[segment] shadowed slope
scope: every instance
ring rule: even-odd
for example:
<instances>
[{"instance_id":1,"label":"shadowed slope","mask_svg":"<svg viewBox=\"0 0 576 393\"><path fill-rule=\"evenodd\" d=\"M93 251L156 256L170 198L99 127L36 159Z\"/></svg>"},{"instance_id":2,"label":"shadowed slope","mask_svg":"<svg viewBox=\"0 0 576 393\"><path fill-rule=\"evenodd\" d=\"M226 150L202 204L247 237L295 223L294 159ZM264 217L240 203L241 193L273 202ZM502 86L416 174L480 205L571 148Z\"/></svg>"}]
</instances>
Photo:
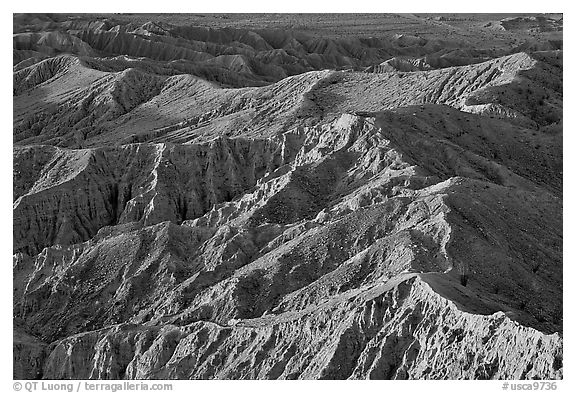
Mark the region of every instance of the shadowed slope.
<instances>
[{"instance_id":1,"label":"shadowed slope","mask_svg":"<svg viewBox=\"0 0 576 393\"><path fill-rule=\"evenodd\" d=\"M144 159L148 148L156 152L154 168L141 167L144 184L154 184L155 193L140 217L126 213L145 193L126 202L120 225L102 228L89 242L69 246L53 245L37 255L17 254L16 265L15 314L27 330L49 342L63 338L84 355L63 358L57 345L46 363L45 377L71 377L67 364L103 378L202 377L331 378L364 377L401 378L433 375L437 378L482 376L487 378L535 375L548 378L558 377L557 356L562 347L556 335L549 336L525 327L504 328L526 340L544 340L546 348L530 359L540 365L511 364L511 358L488 345L486 355L499 364L487 368L481 360L469 360L468 369L442 375L434 366L425 371L432 349L424 340L435 339L443 347L458 339L470 345L483 334L485 342L497 342L497 328L490 330L487 326L514 326L510 319L546 332L561 330L561 201L556 195L561 184L551 175L560 161L560 144L554 136L542 139L521 128L496 119L479 128L481 117L434 105L386 111L370 117L346 115L334 122L264 142L245 145L219 138L208 150L222 155L216 162L229 163L232 177L253 179L229 201L190 199L185 211L200 217L182 222L184 216L171 213L169 201L188 187L167 164L202 151L203 146L135 145L89 153L113 157L117 149L133 151ZM285 370L269 369L266 362L245 371L232 371L232 364L247 361L241 350L207 374L201 367L193 375L183 371L172 358L179 339L164 348L161 329L181 338L180 330L199 327L209 336L223 334L214 351L243 343L243 332L279 332L275 343L258 350L272 358L291 346L295 357ZM86 352L84 339L94 344L107 335L131 342L137 331L156 343L153 352L167 358L162 364L139 365L132 343L119 369L80 359L86 356L108 357L113 355L101 347ZM406 315L405 329L427 329L445 317L463 324L458 332L427 330L422 340L404 332L423 349L411 353L411 345L379 339L404 326L400 314ZM333 322L314 334L317 356L310 357L295 344L296 336L286 333L305 323L313 323L328 312ZM374 300L385 317L376 317L374 330L352 322L355 313ZM246 152L268 146L280 157L279 165L254 172L256 156ZM421 304L422 311L399 311L377 296L394 296L404 287L415 299L399 304ZM58 182L47 183L40 177L21 187L37 195L61 187ZM65 174L68 161L82 152L71 150L68 157L50 170ZM202 175L206 185L223 178L213 168ZM538 175L524 172L525 160L540 160L542 166L531 167ZM508 155L494 143L501 140L515 155ZM544 144L540 150L522 146L524 142ZM421 360L404 364L395 360L405 356ZM359 344L353 350L339 347L351 340ZM442 302L450 304L449 316L440 311ZM105 327L117 323L127 324L118 331ZM71 173L68 181L80 181L79 173ZM459 358L445 358L446 364L455 365ZM81 172L88 174L98 158ZM137 289L152 286L151 292ZM420 156L414 151L430 151Z\"/></svg>"},{"instance_id":2,"label":"shadowed slope","mask_svg":"<svg viewBox=\"0 0 576 393\"><path fill-rule=\"evenodd\" d=\"M359 28L353 16L340 16L341 27L312 15L267 17L192 15L185 23L175 15L132 15L109 16L69 15L14 15L13 244L14 378L187 379L559 379L563 377L562 246L562 53L553 37L561 37L561 17L471 15L380 15L363 17L365 35L346 34Z\"/></svg>"}]
</instances>

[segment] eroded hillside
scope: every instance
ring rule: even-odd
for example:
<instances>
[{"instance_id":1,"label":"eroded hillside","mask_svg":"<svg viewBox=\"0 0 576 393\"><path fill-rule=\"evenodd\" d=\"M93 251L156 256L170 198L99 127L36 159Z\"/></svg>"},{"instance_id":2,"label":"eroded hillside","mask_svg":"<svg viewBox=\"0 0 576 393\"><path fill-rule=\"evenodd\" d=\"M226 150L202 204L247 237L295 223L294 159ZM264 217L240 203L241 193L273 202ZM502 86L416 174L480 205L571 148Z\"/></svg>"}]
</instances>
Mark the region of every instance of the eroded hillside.
<instances>
[{"instance_id":1,"label":"eroded hillside","mask_svg":"<svg viewBox=\"0 0 576 393\"><path fill-rule=\"evenodd\" d=\"M562 378L562 50L513 50L474 52L465 45L406 35L389 38L320 38L290 31L190 27L152 22L141 25L104 19L15 18L14 53L13 241L14 257L14 374L16 378L187 379L207 378L230 379L551 379ZM517 33L525 22L503 19L501 25Z\"/></svg>"}]
</instances>

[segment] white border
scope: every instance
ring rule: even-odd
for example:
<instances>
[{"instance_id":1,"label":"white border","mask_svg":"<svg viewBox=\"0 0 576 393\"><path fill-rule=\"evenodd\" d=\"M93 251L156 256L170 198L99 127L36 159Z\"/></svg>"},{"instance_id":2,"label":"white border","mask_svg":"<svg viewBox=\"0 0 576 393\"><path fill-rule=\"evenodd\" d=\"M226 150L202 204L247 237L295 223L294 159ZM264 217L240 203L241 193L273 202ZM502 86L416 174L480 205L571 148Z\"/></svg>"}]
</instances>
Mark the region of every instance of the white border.
<instances>
[{"instance_id":1,"label":"white border","mask_svg":"<svg viewBox=\"0 0 576 393\"><path fill-rule=\"evenodd\" d=\"M569 283L574 274L575 239L576 209L572 200L576 184L573 174L576 169L576 155L571 152L576 146L574 123L574 76L571 68L574 63L574 14L570 2L553 0L538 2L493 0L469 1L428 1L418 0L393 2L384 0L338 1L289 0L285 2L273 1L223 0L210 2L182 1L163 3L109 0L100 0L96 2L48 1L31 0L2 5L2 30L12 30L12 12L64 12L101 13L105 12L196 13L304 12L309 13L372 13L387 12L401 13L418 12L521 13L564 13L564 53L566 66L564 96L566 111L564 118L564 259L564 343L564 381L560 381L558 391L576 391L574 372L574 320L571 299L575 299L574 286ZM2 48L7 57L2 65L2 122L4 126L0 138L0 184L5 184L1 195L1 241L2 247L1 286L2 290L1 315L5 317L1 326L2 340L0 349L4 358L0 370L0 391L12 392L12 328L12 267L11 263L12 212L10 208L12 189L12 95L9 87L12 83L12 45L8 31L2 31ZM501 383L496 381L416 381L406 382L384 381L300 381L296 382L236 381L167 381L174 383L174 392L199 392L219 390L248 390L252 392L286 391L294 389L314 390L319 388L337 391L355 389L366 391L380 391L387 388L395 389L424 390L428 392L480 392L501 391Z\"/></svg>"}]
</instances>

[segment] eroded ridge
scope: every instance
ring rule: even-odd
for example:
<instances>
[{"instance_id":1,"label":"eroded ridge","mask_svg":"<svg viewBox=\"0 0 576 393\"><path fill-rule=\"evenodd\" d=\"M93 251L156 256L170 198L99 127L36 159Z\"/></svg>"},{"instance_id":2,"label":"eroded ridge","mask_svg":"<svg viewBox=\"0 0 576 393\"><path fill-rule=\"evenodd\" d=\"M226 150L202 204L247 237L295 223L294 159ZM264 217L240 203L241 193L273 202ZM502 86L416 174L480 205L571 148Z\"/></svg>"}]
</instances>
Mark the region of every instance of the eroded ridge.
<instances>
[{"instance_id":1,"label":"eroded ridge","mask_svg":"<svg viewBox=\"0 0 576 393\"><path fill-rule=\"evenodd\" d=\"M562 247L562 51L546 45L484 51L464 47L441 49L447 43L404 34L380 39L328 39L264 30L199 28L153 22L144 24L37 16L46 28L24 17L14 39L13 253L14 377L22 379L557 379L563 378ZM537 28L547 32L561 30L561 19L510 18L481 28L506 32ZM458 21L400 15L430 28L455 29Z\"/></svg>"}]
</instances>

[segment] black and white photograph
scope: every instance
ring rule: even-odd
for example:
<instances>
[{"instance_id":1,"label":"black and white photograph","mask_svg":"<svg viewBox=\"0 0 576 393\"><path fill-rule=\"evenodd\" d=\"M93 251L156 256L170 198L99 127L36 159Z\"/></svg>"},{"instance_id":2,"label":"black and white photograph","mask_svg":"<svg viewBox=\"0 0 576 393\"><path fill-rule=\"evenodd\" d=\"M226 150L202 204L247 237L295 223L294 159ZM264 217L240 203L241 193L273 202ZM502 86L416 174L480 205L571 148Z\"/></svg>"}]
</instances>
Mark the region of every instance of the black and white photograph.
<instances>
[{"instance_id":1,"label":"black and white photograph","mask_svg":"<svg viewBox=\"0 0 576 393\"><path fill-rule=\"evenodd\" d=\"M173 13L131 13L13 13L12 176L12 227L12 276L6 271L6 290L12 285L12 378L5 391L30 391L161 390L174 390L168 380L500 380L485 391L559 390L564 378L564 311L563 228L563 12L543 2L541 13L349 13L193 12L193 4Z\"/></svg>"}]
</instances>

